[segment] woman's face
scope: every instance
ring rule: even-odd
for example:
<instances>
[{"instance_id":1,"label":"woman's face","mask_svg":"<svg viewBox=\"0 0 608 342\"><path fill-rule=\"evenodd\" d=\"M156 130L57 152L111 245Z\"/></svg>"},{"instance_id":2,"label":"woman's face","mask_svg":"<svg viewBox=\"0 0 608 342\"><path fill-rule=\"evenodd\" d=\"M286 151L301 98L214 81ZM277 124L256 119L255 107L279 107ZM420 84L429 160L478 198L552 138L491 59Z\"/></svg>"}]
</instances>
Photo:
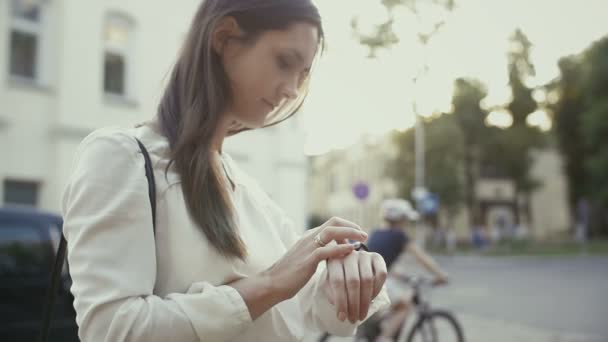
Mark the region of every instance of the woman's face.
<instances>
[{"instance_id":1,"label":"woman's face","mask_svg":"<svg viewBox=\"0 0 608 342\"><path fill-rule=\"evenodd\" d=\"M235 40L231 40L225 45L221 55L227 75L231 83L233 98L226 113L248 128L258 128L264 126L266 116L283 102L287 100L296 98L301 84L307 77L319 44L317 28L311 24L302 22L292 24L287 30L263 32L254 43L248 44Z\"/></svg>"}]
</instances>

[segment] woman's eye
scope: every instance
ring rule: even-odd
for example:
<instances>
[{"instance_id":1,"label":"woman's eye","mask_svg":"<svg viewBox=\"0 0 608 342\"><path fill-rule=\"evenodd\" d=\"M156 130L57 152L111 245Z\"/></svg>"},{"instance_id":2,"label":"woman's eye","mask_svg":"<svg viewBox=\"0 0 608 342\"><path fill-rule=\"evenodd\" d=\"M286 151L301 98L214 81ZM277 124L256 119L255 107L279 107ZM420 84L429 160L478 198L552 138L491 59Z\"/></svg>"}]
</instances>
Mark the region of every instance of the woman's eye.
<instances>
[{"instance_id":1,"label":"woman's eye","mask_svg":"<svg viewBox=\"0 0 608 342\"><path fill-rule=\"evenodd\" d=\"M288 70L290 67L290 65L288 61L287 61L283 58L278 58L277 61L278 64L280 69L284 70Z\"/></svg>"}]
</instances>

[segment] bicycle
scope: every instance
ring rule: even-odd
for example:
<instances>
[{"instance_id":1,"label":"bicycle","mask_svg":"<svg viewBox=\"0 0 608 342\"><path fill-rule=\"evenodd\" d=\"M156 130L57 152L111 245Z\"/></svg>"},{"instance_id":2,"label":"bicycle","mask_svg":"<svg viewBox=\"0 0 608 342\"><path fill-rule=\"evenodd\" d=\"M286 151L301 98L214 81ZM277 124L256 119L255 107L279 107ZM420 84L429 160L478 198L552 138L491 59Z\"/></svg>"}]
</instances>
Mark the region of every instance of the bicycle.
<instances>
[{"instance_id":1,"label":"bicycle","mask_svg":"<svg viewBox=\"0 0 608 342\"><path fill-rule=\"evenodd\" d=\"M450 312L446 310L432 308L429 301L425 299L425 289L437 286L436 282L428 278L416 276L405 276L397 275L396 278L410 286L413 290L412 303L414 307L417 318L411 330L407 334L406 342L463 342L465 341L462 327L454 315ZM355 337L355 341L366 341L373 342L380 334L380 325L382 318L379 313L370 318L360 326ZM399 341L402 334L408 323L407 317L393 338L394 341ZM326 333L320 338L319 342L325 342L331 336Z\"/></svg>"}]
</instances>

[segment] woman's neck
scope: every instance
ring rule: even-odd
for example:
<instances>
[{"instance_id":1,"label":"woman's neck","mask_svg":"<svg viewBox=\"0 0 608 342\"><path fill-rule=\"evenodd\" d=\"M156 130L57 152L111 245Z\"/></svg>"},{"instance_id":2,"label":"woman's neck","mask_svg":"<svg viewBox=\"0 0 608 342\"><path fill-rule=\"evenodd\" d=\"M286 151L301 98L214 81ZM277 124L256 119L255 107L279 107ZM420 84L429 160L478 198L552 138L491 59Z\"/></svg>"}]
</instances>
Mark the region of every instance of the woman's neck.
<instances>
[{"instance_id":1,"label":"woman's neck","mask_svg":"<svg viewBox=\"0 0 608 342\"><path fill-rule=\"evenodd\" d=\"M213 136L211 144L211 151L215 152L222 153L223 144L224 140L228 133L230 126L234 119L228 115L223 115L217 128Z\"/></svg>"}]
</instances>

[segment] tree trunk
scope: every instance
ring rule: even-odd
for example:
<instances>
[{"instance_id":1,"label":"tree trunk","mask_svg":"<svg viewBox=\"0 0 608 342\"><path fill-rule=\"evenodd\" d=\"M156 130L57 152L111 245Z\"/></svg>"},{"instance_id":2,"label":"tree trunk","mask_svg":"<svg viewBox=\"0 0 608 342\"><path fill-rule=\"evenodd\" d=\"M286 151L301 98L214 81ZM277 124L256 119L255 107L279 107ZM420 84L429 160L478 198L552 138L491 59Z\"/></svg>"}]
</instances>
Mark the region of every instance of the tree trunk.
<instances>
[{"instance_id":1,"label":"tree trunk","mask_svg":"<svg viewBox=\"0 0 608 342\"><path fill-rule=\"evenodd\" d=\"M477 225L479 220L477 213L475 202L475 179L473 167L474 163L473 151L472 150L473 148L471 144L465 142L465 160L464 164L465 180L465 198L470 224L469 229L473 229L473 227Z\"/></svg>"},{"instance_id":2,"label":"tree trunk","mask_svg":"<svg viewBox=\"0 0 608 342\"><path fill-rule=\"evenodd\" d=\"M514 199L514 222L516 226L519 226L521 222L520 211L520 200L519 202L520 196L520 191L518 187L516 186L515 190Z\"/></svg>"},{"instance_id":3,"label":"tree trunk","mask_svg":"<svg viewBox=\"0 0 608 342\"><path fill-rule=\"evenodd\" d=\"M534 219L533 216L531 203L532 199L532 193L528 191L528 192L525 193L525 209L527 220L528 227L525 228L527 228L529 233L532 234L534 225L533 223Z\"/></svg>"}]
</instances>

